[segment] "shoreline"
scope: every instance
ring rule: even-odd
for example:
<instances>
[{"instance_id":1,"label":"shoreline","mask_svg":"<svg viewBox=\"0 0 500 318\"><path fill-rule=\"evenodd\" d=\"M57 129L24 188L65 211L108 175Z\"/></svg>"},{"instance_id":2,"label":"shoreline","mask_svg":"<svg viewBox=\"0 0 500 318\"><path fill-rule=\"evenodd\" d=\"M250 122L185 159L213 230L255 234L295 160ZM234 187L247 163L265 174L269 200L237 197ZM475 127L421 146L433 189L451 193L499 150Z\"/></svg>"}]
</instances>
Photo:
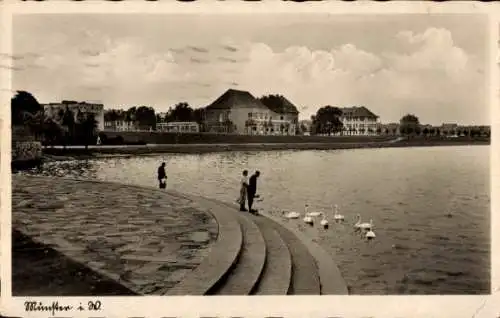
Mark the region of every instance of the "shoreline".
<instances>
[{"instance_id":1,"label":"shoreline","mask_svg":"<svg viewBox=\"0 0 500 318\"><path fill-rule=\"evenodd\" d=\"M267 143L223 144L219 143L209 144L158 144L136 145L117 145L91 146L87 149L82 146L71 146L64 148L60 146L52 148L50 147L43 148L43 161L62 161L84 159L90 159L113 158L117 157L124 158L142 155L151 155L167 153L182 154L199 154L223 152L238 151L252 151L321 150L362 149L385 148L397 148L451 146L472 146L481 145L483 146L492 144L489 140L477 140L466 138L468 139L420 139L398 140L378 142L357 142L353 143L343 142L319 143Z\"/></svg>"}]
</instances>

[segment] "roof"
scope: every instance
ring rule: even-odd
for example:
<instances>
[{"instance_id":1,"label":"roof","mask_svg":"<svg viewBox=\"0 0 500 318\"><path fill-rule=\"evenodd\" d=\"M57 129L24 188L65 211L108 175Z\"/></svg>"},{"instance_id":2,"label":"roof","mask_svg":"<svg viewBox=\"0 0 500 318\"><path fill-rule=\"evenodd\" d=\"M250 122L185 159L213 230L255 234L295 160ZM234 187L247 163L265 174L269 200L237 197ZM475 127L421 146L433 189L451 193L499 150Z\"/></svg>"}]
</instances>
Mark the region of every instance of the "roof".
<instances>
[{"instance_id":1,"label":"roof","mask_svg":"<svg viewBox=\"0 0 500 318\"><path fill-rule=\"evenodd\" d=\"M237 90L233 89L228 89L228 90L207 107L206 108L207 110L216 109L230 109L235 107L248 108L260 108L267 109L267 107L263 104L251 94L246 91Z\"/></svg>"},{"instance_id":2,"label":"roof","mask_svg":"<svg viewBox=\"0 0 500 318\"><path fill-rule=\"evenodd\" d=\"M296 106L283 96L281 95L271 95L267 96L262 96L259 100L263 103L271 110L276 113L283 114L287 113L298 114L299 112Z\"/></svg>"},{"instance_id":3,"label":"roof","mask_svg":"<svg viewBox=\"0 0 500 318\"><path fill-rule=\"evenodd\" d=\"M342 108L343 116L346 117L368 117L377 118L380 117L376 115L369 110L365 107L363 106L359 106L361 107L353 106L355 107L350 107Z\"/></svg>"}]
</instances>

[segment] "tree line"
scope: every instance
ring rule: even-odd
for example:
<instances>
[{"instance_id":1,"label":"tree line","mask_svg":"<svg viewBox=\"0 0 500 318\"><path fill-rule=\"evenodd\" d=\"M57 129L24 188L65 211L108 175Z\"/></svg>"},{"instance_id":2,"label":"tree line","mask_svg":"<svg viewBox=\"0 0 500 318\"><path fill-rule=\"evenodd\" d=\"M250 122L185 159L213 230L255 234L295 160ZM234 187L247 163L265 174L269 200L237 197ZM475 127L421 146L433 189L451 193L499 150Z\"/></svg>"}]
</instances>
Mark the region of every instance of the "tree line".
<instances>
[{"instance_id":1,"label":"tree line","mask_svg":"<svg viewBox=\"0 0 500 318\"><path fill-rule=\"evenodd\" d=\"M95 144L97 137L97 123L94 114L79 111L75 114L70 108L62 109L53 117L47 116L42 106L31 93L24 91L17 91L15 95L11 98L11 122L13 127L22 127L27 130L34 136L36 140L40 140L43 144L48 145L62 144L63 145L84 145Z\"/></svg>"}]
</instances>

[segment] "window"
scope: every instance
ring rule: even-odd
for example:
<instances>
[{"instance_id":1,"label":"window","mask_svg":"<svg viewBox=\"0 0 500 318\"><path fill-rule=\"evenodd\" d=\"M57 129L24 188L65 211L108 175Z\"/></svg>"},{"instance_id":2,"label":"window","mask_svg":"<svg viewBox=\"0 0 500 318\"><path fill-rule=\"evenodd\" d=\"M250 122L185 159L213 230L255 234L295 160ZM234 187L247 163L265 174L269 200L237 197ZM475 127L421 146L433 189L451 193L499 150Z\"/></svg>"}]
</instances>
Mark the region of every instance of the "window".
<instances>
[{"instance_id":1,"label":"window","mask_svg":"<svg viewBox=\"0 0 500 318\"><path fill-rule=\"evenodd\" d=\"M250 111L248 114L248 118L252 118L252 114Z\"/></svg>"},{"instance_id":2,"label":"window","mask_svg":"<svg viewBox=\"0 0 500 318\"><path fill-rule=\"evenodd\" d=\"M280 116L280 120L283 120L285 118L282 116Z\"/></svg>"}]
</instances>

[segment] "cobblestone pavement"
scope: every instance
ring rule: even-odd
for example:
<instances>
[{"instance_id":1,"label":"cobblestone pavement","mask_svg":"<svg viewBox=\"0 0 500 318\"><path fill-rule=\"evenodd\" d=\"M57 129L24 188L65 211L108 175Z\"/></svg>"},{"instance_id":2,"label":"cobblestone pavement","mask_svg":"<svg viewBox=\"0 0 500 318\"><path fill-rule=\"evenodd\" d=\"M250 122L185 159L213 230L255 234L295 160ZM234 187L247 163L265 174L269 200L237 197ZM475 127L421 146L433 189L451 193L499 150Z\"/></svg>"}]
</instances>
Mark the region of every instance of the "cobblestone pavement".
<instances>
[{"instance_id":1,"label":"cobblestone pavement","mask_svg":"<svg viewBox=\"0 0 500 318\"><path fill-rule=\"evenodd\" d=\"M12 175L12 226L37 241L50 246L67 256L117 281L135 292L142 294L157 295L159 290L172 287L199 264L208 253L212 244L217 237L218 225L214 218L195 202L168 192L116 184L73 180L58 178Z\"/></svg>"}]
</instances>

